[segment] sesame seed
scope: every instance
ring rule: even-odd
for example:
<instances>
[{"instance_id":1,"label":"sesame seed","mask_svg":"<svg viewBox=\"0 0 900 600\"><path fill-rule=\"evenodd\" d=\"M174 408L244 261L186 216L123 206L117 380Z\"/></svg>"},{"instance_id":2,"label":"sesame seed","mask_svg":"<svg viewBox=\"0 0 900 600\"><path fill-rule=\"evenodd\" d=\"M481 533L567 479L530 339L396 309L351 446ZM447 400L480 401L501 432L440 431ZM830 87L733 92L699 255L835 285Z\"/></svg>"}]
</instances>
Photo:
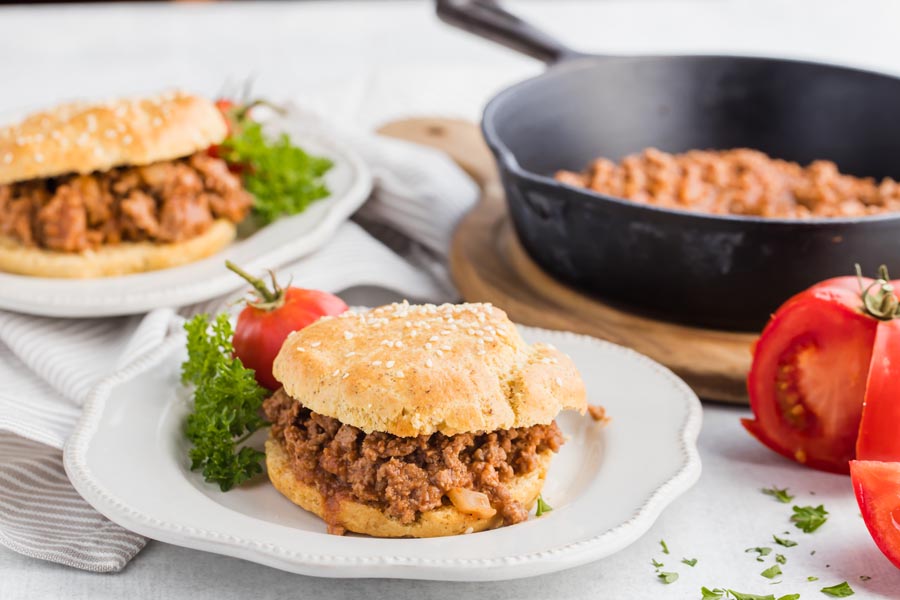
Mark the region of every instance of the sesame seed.
<instances>
[{"instance_id":1,"label":"sesame seed","mask_svg":"<svg viewBox=\"0 0 900 600\"><path fill-rule=\"evenodd\" d=\"M129 145L131 144L132 140L133 139L131 135L125 135L123 138L123 140L124 144Z\"/></svg>"},{"instance_id":2,"label":"sesame seed","mask_svg":"<svg viewBox=\"0 0 900 600\"><path fill-rule=\"evenodd\" d=\"M160 127L162 124L162 119L158 116L157 116L152 119L152 125L155 127Z\"/></svg>"},{"instance_id":3,"label":"sesame seed","mask_svg":"<svg viewBox=\"0 0 900 600\"><path fill-rule=\"evenodd\" d=\"M315 348L320 346L321 345L321 341L313 341L315 342L310 343L310 347Z\"/></svg>"},{"instance_id":4,"label":"sesame seed","mask_svg":"<svg viewBox=\"0 0 900 600\"><path fill-rule=\"evenodd\" d=\"M395 347L399 348L403 347L403 343L401 340L397 340L395 343Z\"/></svg>"},{"instance_id":5,"label":"sesame seed","mask_svg":"<svg viewBox=\"0 0 900 600\"><path fill-rule=\"evenodd\" d=\"M87 128L90 133L96 131L97 125L97 120L96 116L92 114L87 114Z\"/></svg>"},{"instance_id":6,"label":"sesame seed","mask_svg":"<svg viewBox=\"0 0 900 600\"><path fill-rule=\"evenodd\" d=\"M36 153L34 156L34 161L38 163L42 163L44 159L43 155L40 153Z\"/></svg>"},{"instance_id":7,"label":"sesame seed","mask_svg":"<svg viewBox=\"0 0 900 600\"><path fill-rule=\"evenodd\" d=\"M349 340L353 339L354 336L352 332L348 331L346 331L345 330L344 335L345 340Z\"/></svg>"},{"instance_id":8,"label":"sesame seed","mask_svg":"<svg viewBox=\"0 0 900 600\"><path fill-rule=\"evenodd\" d=\"M445 351L449 351L452 349L451 346L447 345L443 345L442 347L441 345L441 349Z\"/></svg>"},{"instance_id":9,"label":"sesame seed","mask_svg":"<svg viewBox=\"0 0 900 600\"><path fill-rule=\"evenodd\" d=\"M481 356L486 354L486 350L482 348L477 353L477 355Z\"/></svg>"},{"instance_id":10,"label":"sesame seed","mask_svg":"<svg viewBox=\"0 0 900 600\"><path fill-rule=\"evenodd\" d=\"M430 359L426 359L425 364L429 368L433 366L433 362L432 359L428 358Z\"/></svg>"},{"instance_id":11,"label":"sesame seed","mask_svg":"<svg viewBox=\"0 0 900 600\"><path fill-rule=\"evenodd\" d=\"M11 164L13 160L13 154L9 152L4 155L4 159L3 159L5 164Z\"/></svg>"},{"instance_id":12,"label":"sesame seed","mask_svg":"<svg viewBox=\"0 0 900 600\"><path fill-rule=\"evenodd\" d=\"M428 350L432 349L432 344L430 343L426 343L425 346L426 349Z\"/></svg>"},{"instance_id":13,"label":"sesame seed","mask_svg":"<svg viewBox=\"0 0 900 600\"><path fill-rule=\"evenodd\" d=\"M394 366L395 362L394 360L390 360L386 362L385 365L387 368L391 368Z\"/></svg>"},{"instance_id":14,"label":"sesame seed","mask_svg":"<svg viewBox=\"0 0 900 600\"><path fill-rule=\"evenodd\" d=\"M342 379L347 379L349 377L349 373L347 372L345 372L342 377Z\"/></svg>"},{"instance_id":15,"label":"sesame seed","mask_svg":"<svg viewBox=\"0 0 900 600\"><path fill-rule=\"evenodd\" d=\"M376 360L372 362L372 366L380 366L382 363L382 361L378 360Z\"/></svg>"},{"instance_id":16,"label":"sesame seed","mask_svg":"<svg viewBox=\"0 0 900 600\"><path fill-rule=\"evenodd\" d=\"M356 352L352 351L348 352L344 355L344 356L348 358L356 355Z\"/></svg>"},{"instance_id":17,"label":"sesame seed","mask_svg":"<svg viewBox=\"0 0 900 600\"><path fill-rule=\"evenodd\" d=\"M562 386L562 380L560 377L556 377L555 380L556 385L558 386Z\"/></svg>"},{"instance_id":18,"label":"sesame seed","mask_svg":"<svg viewBox=\"0 0 900 600\"><path fill-rule=\"evenodd\" d=\"M299 352L305 352L305 348L301 346L297 346L296 349Z\"/></svg>"},{"instance_id":19,"label":"sesame seed","mask_svg":"<svg viewBox=\"0 0 900 600\"><path fill-rule=\"evenodd\" d=\"M336 369L333 373L333 376L336 376L340 374L340 369Z\"/></svg>"},{"instance_id":20,"label":"sesame seed","mask_svg":"<svg viewBox=\"0 0 900 600\"><path fill-rule=\"evenodd\" d=\"M404 378L404 373L402 370L398 370L397 372L396 370L395 376L398 378Z\"/></svg>"},{"instance_id":21,"label":"sesame seed","mask_svg":"<svg viewBox=\"0 0 900 600\"><path fill-rule=\"evenodd\" d=\"M437 350L436 352L437 356L441 357L443 356L443 352L441 350Z\"/></svg>"},{"instance_id":22,"label":"sesame seed","mask_svg":"<svg viewBox=\"0 0 900 600\"><path fill-rule=\"evenodd\" d=\"M439 341L439 337L435 335L436 336L431 336L429 339L430 342L435 342Z\"/></svg>"},{"instance_id":23,"label":"sesame seed","mask_svg":"<svg viewBox=\"0 0 900 600\"><path fill-rule=\"evenodd\" d=\"M113 129L107 129L104 134L107 138L111 139L116 137L117 136L117 132Z\"/></svg>"}]
</instances>

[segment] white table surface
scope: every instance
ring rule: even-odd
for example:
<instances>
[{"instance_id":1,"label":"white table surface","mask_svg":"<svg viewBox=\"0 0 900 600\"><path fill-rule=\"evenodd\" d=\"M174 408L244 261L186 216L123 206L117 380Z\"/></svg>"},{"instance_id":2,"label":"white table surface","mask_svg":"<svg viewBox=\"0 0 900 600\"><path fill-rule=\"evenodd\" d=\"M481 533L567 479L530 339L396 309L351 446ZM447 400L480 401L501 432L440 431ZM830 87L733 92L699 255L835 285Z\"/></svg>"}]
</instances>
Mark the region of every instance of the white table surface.
<instances>
[{"instance_id":1,"label":"white table surface","mask_svg":"<svg viewBox=\"0 0 900 600\"><path fill-rule=\"evenodd\" d=\"M476 119L485 100L505 85L541 70L541 65L441 25L433 16L430 2L245 3L228 5L130 5L0 8L0 110L51 104L61 99L149 91L175 86L213 94L228 80L237 83L254 76L256 92L271 98L294 98L348 124L369 127L389 119L412 114L448 115ZM700 448L705 470L699 484L668 509L646 537L614 557L567 572L520 581L490 584L320 579L291 575L247 562L151 542L122 573L97 575L27 558L0 547L0 599L39 598L161 598L381 598L616 598L699 598L699 586L724 586L757 594L801 592L803 598L825 598L818 589L847 579L861 598L900 598L900 575L874 547L859 516L847 478L804 470L773 455L745 434L737 420L748 411L707 404ZM900 73L900 3L890 0L745 0L617 0L586 2L513 2L516 10L582 49L613 53L731 52L812 58ZM790 509L757 491L772 484L790 487L801 504L824 503L831 512L831 519L816 534L802 534L787 522ZM759 563L744 548L772 544L770 535L788 531L801 545L786 549L783 584L772 585L758 573L773 562ZM682 575L668 587L654 578L652 557ZM370 290L357 290L349 299L357 304L376 303L387 298ZM677 563L683 556L700 559L694 568ZM673 555L660 554L659 539L665 539Z\"/></svg>"}]
</instances>

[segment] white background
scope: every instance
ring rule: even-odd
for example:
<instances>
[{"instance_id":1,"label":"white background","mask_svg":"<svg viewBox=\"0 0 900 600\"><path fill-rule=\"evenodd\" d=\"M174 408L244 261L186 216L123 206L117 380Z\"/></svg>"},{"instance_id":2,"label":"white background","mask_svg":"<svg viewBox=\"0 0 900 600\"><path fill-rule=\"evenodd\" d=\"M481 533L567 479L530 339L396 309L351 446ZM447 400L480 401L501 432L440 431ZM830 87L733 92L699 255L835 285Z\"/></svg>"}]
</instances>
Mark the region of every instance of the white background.
<instances>
[{"instance_id":1,"label":"white background","mask_svg":"<svg viewBox=\"0 0 900 600\"><path fill-rule=\"evenodd\" d=\"M540 64L443 26L434 18L430 2L396 2L247 3L218 5L108 5L0 9L0 110L48 105L67 98L105 96L177 86L214 95L229 80L235 85L253 76L257 93L274 99L293 98L347 124L368 127L410 113L477 118L484 101L505 85L543 69ZM542 578L494 584L457 584L396 581L335 581L295 576L241 561L152 542L120 575L95 575L27 558L0 547L0 598L296 598L508 598L545 600L555 598L700 598L699 586L723 586L757 594L801 592L803 598L825 598L818 589L847 579L861 598L900 598L900 573L881 556L868 536L851 495L848 478L804 470L774 456L746 435L737 420L748 411L708 405L700 442L705 471L698 486L673 505L645 538L620 554L595 564ZM776 55L827 60L900 74L900 1L751 0L611 0L592 2L510 2L514 9L580 49L609 53L734 53ZM802 504L823 502L833 515L818 533L806 536L789 525L790 505L781 505L757 490L772 484L791 487ZM771 534L790 530L801 545L785 550L784 582L773 586L758 573L773 562L759 563L744 548L771 544ZM655 579L650 559L659 559L682 576L668 587ZM665 538L673 555L662 556L657 542ZM699 558L696 568L678 564L681 557ZM351 300L362 304L374 300L364 294Z\"/></svg>"}]
</instances>

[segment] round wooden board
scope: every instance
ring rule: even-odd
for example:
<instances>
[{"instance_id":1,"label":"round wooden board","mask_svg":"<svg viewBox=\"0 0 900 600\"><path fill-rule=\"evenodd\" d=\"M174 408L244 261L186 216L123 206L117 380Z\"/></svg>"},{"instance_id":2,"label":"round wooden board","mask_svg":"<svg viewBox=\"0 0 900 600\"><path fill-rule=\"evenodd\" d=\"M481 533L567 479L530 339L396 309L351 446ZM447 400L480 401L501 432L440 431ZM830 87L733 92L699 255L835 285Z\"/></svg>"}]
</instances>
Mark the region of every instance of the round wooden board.
<instances>
[{"instance_id":1,"label":"round wooden board","mask_svg":"<svg viewBox=\"0 0 900 600\"><path fill-rule=\"evenodd\" d=\"M508 216L502 190L491 155L476 125L465 121L425 118L393 122L379 129L382 134L435 147L446 152L477 181L483 192L478 204L457 226L450 254L450 268L455 283L466 301L490 302L505 310L513 321L528 325L580 332L630 347L669 367L680 376L704 399L736 403L747 403L745 381L751 358L751 346L757 335L695 328L656 320L625 311L560 283L541 270L530 258L518 242Z\"/></svg>"}]
</instances>

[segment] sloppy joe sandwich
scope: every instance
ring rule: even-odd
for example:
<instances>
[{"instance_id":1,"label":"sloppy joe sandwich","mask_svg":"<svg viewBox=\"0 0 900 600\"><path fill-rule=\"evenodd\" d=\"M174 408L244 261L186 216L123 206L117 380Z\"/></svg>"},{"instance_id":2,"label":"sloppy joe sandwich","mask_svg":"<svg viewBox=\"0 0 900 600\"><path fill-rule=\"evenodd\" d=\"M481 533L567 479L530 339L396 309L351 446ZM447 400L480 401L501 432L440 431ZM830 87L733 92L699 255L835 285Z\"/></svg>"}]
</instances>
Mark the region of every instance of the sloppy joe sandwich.
<instances>
[{"instance_id":1,"label":"sloppy joe sandwich","mask_svg":"<svg viewBox=\"0 0 900 600\"><path fill-rule=\"evenodd\" d=\"M275 487L293 502L324 519L331 533L355 532L384 537L432 537L458 534L522 522L540 494L553 455L565 441L554 419L562 409L586 410L585 387L571 359L550 345L527 345L504 312L488 304L412 305L404 303L322 319L287 338L273 364L274 377L284 386L264 402L264 410L272 425L266 451L268 474Z\"/></svg>"},{"instance_id":2,"label":"sloppy joe sandwich","mask_svg":"<svg viewBox=\"0 0 900 600\"><path fill-rule=\"evenodd\" d=\"M172 92L160 95L95 104L71 103L28 116L23 122L0 129L0 271L48 277L101 277L158 269L193 261L213 253L234 240L237 224L249 213L253 199L224 161L207 154L209 146L222 142L228 133L225 118L212 102L194 95Z\"/></svg>"}]
</instances>

